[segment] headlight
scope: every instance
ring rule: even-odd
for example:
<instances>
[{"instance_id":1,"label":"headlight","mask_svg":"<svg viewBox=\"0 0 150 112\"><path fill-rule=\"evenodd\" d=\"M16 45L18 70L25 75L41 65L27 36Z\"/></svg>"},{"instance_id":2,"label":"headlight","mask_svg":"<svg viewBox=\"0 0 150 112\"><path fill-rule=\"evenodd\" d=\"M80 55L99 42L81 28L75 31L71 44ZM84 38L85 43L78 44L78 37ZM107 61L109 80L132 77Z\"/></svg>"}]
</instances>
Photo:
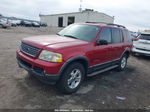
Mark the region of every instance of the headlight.
<instances>
[{"instance_id":1,"label":"headlight","mask_svg":"<svg viewBox=\"0 0 150 112\"><path fill-rule=\"evenodd\" d=\"M133 43L133 47L135 47L137 45Z\"/></svg>"},{"instance_id":2,"label":"headlight","mask_svg":"<svg viewBox=\"0 0 150 112\"><path fill-rule=\"evenodd\" d=\"M51 52L51 51L44 50L40 53L39 58L39 59L51 62L62 62L62 55L58 53Z\"/></svg>"}]
</instances>

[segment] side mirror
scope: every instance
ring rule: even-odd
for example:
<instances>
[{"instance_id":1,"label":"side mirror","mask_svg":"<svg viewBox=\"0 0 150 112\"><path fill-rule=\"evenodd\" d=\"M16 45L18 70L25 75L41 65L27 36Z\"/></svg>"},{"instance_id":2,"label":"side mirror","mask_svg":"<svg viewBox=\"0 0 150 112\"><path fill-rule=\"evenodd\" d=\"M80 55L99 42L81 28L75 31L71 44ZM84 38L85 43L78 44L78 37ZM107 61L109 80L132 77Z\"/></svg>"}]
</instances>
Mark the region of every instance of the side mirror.
<instances>
[{"instance_id":1,"label":"side mirror","mask_svg":"<svg viewBox=\"0 0 150 112\"><path fill-rule=\"evenodd\" d=\"M108 45L108 42L105 40L98 40L97 43L97 45Z\"/></svg>"}]
</instances>

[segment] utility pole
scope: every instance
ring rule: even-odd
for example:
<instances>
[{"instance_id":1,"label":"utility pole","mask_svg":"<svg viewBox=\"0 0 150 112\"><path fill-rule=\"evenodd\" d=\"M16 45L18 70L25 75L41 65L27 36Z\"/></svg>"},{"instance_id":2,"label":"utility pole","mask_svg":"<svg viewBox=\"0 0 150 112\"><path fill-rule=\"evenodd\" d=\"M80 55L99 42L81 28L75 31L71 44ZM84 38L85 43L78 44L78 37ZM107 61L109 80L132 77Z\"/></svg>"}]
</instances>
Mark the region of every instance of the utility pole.
<instances>
[{"instance_id":1,"label":"utility pole","mask_svg":"<svg viewBox=\"0 0 150 112\"><path fill-rule=\"evenodd\" d=\"M82 0L80 0L80 5L79 12L82 12Z\"/></svg>"}]
</instances>

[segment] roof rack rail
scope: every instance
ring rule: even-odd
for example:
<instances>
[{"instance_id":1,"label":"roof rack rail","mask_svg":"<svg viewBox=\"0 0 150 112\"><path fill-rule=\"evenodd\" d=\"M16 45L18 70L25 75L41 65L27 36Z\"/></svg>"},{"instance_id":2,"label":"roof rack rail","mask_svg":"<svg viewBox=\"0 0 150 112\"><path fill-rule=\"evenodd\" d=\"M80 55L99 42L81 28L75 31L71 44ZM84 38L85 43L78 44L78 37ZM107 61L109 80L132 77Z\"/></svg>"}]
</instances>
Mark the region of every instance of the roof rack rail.
<instances>
[{"instance_id":1,"label":"roof rack rail","mask_svg":"<svg viewBox=\"0 0 150 112\"><path fill-rule=\"evenodd\" d=\"M102 22L85 22L87 23L100 24L100 23L103 24L115 26L119 27L126 28L125 26L117 24L110 23Z\"/></svg>"},{"instance_id":2,"label":"roof rack rail","mask_svg":"<svg viewBox=\"0 0 150 112\"><path fill-rule=\"evenodd\" d=\"M109 24L105 22L85 22L88 23L90 23L101 24L99 23L104 24Z\"/></svg>"},{"instance_id":3,"label":"roof rack rail","mask_svg":"<svg viewBox=\"0 0 150 112\"><path fill-rule=\"evenodd\" d=\"M120 27L125 28L127 28L125 26L116 24L110 23L106 24L109 25Z\"/></svg>"}]
</instances>

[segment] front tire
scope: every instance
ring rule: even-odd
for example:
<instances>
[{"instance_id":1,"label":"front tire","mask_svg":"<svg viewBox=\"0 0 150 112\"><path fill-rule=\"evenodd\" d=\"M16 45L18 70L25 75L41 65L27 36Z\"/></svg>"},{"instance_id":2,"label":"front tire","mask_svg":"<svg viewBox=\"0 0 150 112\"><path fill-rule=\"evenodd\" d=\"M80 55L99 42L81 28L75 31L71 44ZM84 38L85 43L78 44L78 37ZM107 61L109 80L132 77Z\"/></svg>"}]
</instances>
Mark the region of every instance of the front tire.
<instances>
[{"instance_id":1,"label":"front tire","mask_svg":"<svg viewBox=\"0 0 150 112\"><path fill-rule=\"evenodd\" d=\"M72 63L68 66L67 67L62 74L62 75L58 83L57 84L58 89L62 91L61 92L65 93L66 94L70 94L76 92L79 88L81 84L82 80L83 81L85 74L85 70L82 64L75 62L73 63Z\"/></svg>"},{"instance_id":2,"label":"front tire","mask_svg":"<svg viewBox=\"0 0 150 112\"><path fill-rule=\"evenodd\" d=\"M125 53L120 60L118 66L117 70L120 71L122 71L126 68L127 64L127 55Z\"/></svg>"}]
</instances>

